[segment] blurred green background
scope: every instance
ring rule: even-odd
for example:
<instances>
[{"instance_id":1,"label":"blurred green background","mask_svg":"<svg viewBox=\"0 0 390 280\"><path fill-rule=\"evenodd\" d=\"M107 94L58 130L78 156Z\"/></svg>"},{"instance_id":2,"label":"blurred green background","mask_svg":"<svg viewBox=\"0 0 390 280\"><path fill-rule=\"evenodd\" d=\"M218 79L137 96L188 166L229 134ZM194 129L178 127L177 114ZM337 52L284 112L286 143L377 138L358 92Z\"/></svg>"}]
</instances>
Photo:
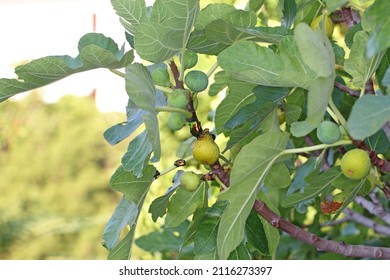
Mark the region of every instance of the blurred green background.
<instances>
[{"instance_id":1,"label":"blurred green background","mask_svg":"<svg viewBox=\"0 0 390 280\"><path fill-rule=\"evenodd\" d=\"M0 210L2 214L0 218L0 259L98 259L106 257L106 250L99 245L104 226L115 206L119 195L110 190L108 183L111 175L120 162L121 154L125 148L124 144L111 148L102 137L102 133L111 125L122 120L122 116L116 113L102 114L96 108L92 97L65 96L59 102L52 104L42 103L39 92L34 92L20 102L7 101L1 104L0 132Z\"/></svg>"}]
</instances>

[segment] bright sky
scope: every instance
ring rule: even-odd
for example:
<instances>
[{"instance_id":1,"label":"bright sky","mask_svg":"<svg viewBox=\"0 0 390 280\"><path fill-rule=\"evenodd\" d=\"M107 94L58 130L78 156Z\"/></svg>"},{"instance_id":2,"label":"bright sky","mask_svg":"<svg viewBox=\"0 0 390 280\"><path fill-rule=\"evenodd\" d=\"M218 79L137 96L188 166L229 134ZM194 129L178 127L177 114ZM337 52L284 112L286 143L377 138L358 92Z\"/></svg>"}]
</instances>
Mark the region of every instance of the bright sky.
<instances>
[{"instance_id":1,"label":"bright sky","mask_svg":"<svg viewBox=\"0 0 390 280\"><path fill-rule=\"evenodd\" d=\"M4 0L0 0L0 78L15 78L14 67L18 62L50 55L70 55L74 57L78 54L77 49L78 40L86 33L93 31L93 14L96 14L96 31L112 38L120 47L125 41L124 30L118 18L113 9L109 0ZM74 75L52 84L43 88L45 101L53 102L65 94L89 95L95 88L97 93L97 107L103 111L118 111L125 112L125 107L127 103L127 95L124 88L124 81L104 68Z\"/></svg>"}]
</instances>

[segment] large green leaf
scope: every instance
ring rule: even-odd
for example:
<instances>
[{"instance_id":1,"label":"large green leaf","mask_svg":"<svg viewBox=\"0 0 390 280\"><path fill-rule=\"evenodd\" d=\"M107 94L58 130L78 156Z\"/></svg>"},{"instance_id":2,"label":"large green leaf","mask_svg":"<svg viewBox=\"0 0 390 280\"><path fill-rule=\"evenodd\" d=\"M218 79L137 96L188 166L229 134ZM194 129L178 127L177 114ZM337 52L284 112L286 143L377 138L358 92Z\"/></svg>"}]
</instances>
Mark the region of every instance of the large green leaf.
<instances>
[{"instance_id":1,"label":"large green leaf","mask_svg":"<svg viewBox=\"0 0 390 280\"><path fill-rule=\"evenodd\" d=\"M332 47L329 41L323 33L317 30L313 31L307 24L298 24L294 31L294 37L303 61L312 70L317 74L317 77L330 77L334 75L334 70L335 58Z\"/></svg>"},{"instance_id":2,"label":"large green leaf","mask_svg":"<svg viewBox=\"0 0 390 280\"><path fill-rule=\"evenodd\" d=\"M138 178L131 172L125 170L123 166L119 167L112 176L110 180L110 185L113 190L118 191L123 193L127 199L137 205L142 206L143 201L154 178L156 170L154 167L149 165L145 168L143 173L143 177Z\"/></svg>"},{"instance_id":3,"label":"large green leaf","mask_svg":"<svg viewBox=\"0 0 390 280\"><path fill-rule=\"evenodd\" d=\"M361 140L374 134L387 122L390 120L390 96L383 96L365 95L357 100L353 107L347 123L347 128L350 135L355 139Z\"/></svg>"},{"instance_id":4,"label":"large green leaf","mask_svg":"<svg viewBox=\"0 0 390 280\"><path fill-rule=\"evenodd\" d=\"M244 242L241 242L230 254L229 253L228 260L251 260L251 255L249 251L245 245Z\"/></svg>"},{"instance_id":5,"label":"large green leaf","mask_svg":"<svg viewBox=\"0 0 390 280\"><path fill-rule=\"evenodd\" d=\"M111 0L111 4L118 15L122 24L130 34L134 34L136 27L141 23L148 20L146 10L145 0Z\"/></svg>"},{"instance_id":6,"label":"large green leaf","mask_svg":"<svg viewBox=\"0 0 390 280\"><path fill-rule=\"evenodd\" d=\"M217 54L230 44L238 40L253 36L240 31L238 30L241 28L245 29L254 27L256 24L256 14L252 11L237 10L233 6L226 4L210 4L200 12L199 16L195 25L195 29L192 33L187 47L199 53L213 54Z\"/></svg>"},{"instance_id":7,"label":"large green leaf","mask_svg":"<svg viewBox=\"0 0 390 280\"><path fill-rule=\"evenodd\" d=\"M161 154L161 145L160 140L159 125L158 121L157 114L147 114L142 116L143 121L148 135L148 137L153 149L153 156L151 160L152 162L156 162L159 161Z\"/></svg>"},{"instance_id":8,"label":"large green leaf","mask_svg":"<svg viewBox=\"0 0 390 280\"><path fill-rule=\"evenodd\" d=\"M333 86L334 76L334 54L329 40L318 31L313 31L305 24L300 23L297 27L294 36L286 36L279 45L279 51L277 54L268 48L260 46L252 42L240 42L235 44L223 51L218 56L218 63L228 74L237 79L251 83L270 86L291 87L301 87L309 90L308 99L308 112L307 119L303 122L297 123L293 129L293 134L298 137L306 135L316 127L322 119L326 109Z\"/></svg>"},{"instance_id":9,"label":"large green leaf","mask_svg":"<svg viewBox=\"0 0 390 280\"><path fill-rule=\"evenodd\" d=\"M335 10L339 8L348 2L348 0L325 0L326 5L329 12L333 12Z\"/></svg>"},{"instance_id":10,"label":"large green leaf","mask_svg":"<svg viewBox=\"0 0 390 280\"><path fill-rule=\"evenodd\" d=\"M283 7L283 18L282 25L286 27L287 28L291 28L291 27L294 22L297 11L297 6L295 0L284 0Z\"/></svg>"},{"instance_id":11,"label":"large green leaf","mask_svg":"<svg viewBox=\"0 0 390 280\"><path fill-rule=\"evenodd\" d=\"M390 46L390 20L388 16L388 12L390 9L390 2L386 0L376 0L372 6L364 13L363 19L370 25L371 33L370 37L367 43L367 54L369 58L383 51Z\"/></svg>"},{"instance_id":12,"label":"large green leaf","mask_svg":"<svg viewBox=\"0 0 390 280\"><path fill-rule=\"evenodd\" d=\"M368 34L364 31L358 31L354 36L353 43L349 57L344 63L345 69L352 77L352 81L355 86L360 88L364 88L367 82L372 76L379 65L384 54L384 52L380 52L368 58L366 51L368 38Z\"/></svg>"},{"instance_id":13,"label":"large green leaf","mask_svg":"<svg viewBox=\"0 0 390 280\"><path fill-rule=\"evenodd\" d=\"M269 255L273 257L274 257L279 243L280 238L280 234L278 229L273 226L264 218L260 216L259 217L261 222L263 226L264 232L266 237L267 245L269 251ZM270 200L265 194L264 192L260 191L258 194L257 198L263 202L275 213L280 216L279 210L278 209Z\"/></svg>"},{"instance_id":14,"label":"large green leaf","mask_svg":"<svg viewBox=\"0 0 390 280\"><path fill-rule=\"evenodd\" d=\"M279 162L279 163L274 164L271 168L268 174L265 179L265 185L270 188L285 188L289 186L291 182L291 176L289 171L287 167L283 162Z\"/></svg>"},{"instance_id":15,"label":"large green leaf","mask_svg":"<svg viewBox=\"0 0 390 280\"><path fill-rule=\"evenodd\" d=\"M320 194L327 191L331 186L332 181L342 175L339 167L334 167L317 176L309 182L309 184L305 187L303 192L298 193L294 193L286 197L281 203L281 207L289 207L294 206L304 201L314 198Z\"/></svg>"},{"instance_id":16,"label":"large green leaf","mask_svg":"<svg viewBox=\"0 0 390 280\"><path fill-rule=\"evenodd\" d=\"M378 67L375 73L376 79L383 94L389 95L390 93L390 48L389 48L384 55L381 62Z\"/></svg>"},{"instance_id":17,"label":"large green leaf","mask_svg":"<svg viewBox=\"0 0 390 280\"><path fill-rule=\"evenodd\" d=\"M216 130L218 134L222 133L229 134L228 130L224 128L225 123L242 108L246 105L252 103L256 98L252 92L254 85L235 80L236 79L230 79L228 82L229 89L229 93L222 101L218 106L216 112L215 120Z\"/></svg>"},{"instance_id":18,"label":"large green leaf","mask_svg":"<svg viewBox=\"0 0 390 280\"><path fill-rule=\"evenodd\" d=\"M146 60L154 62L161 62L166 60L175 55L186 47L190 34L199 11L199 0L187 0L183 1L167 0L157 0L154 4L150 20L140 23L135 30L134 39L135 48L140 57Z\"/></svg>"},{"instance_id":19,"label":"large green leaf","mask_svg":"<svg viewBox=\"0 0 390 280\"><path fill-rule=\"evenodd\" d=\"M147 163L150 157L152 151L152 147L147 134L145 130L129 143L127 151L123 156L121 160L123 166L125 170L132 172L137 178L142 177L144 167Z\"/></svg>"},{"instance_id":20,"label":"large green leaf","mask_svg":"<svg viewBox=\"0 0 390 280\"><path fill-rule=\"evenodd\" d=\"M111 217L107 223L105 229L104 229L102 245L109 250L113 249L117 243L119 239L121 231L123 230L126 225L130 225L132 227L138 215L138 209L137 205L129 201L123 196L119 202Z\"/></svg>"},{"instance_id":21,"label":"large green leaf","mask_svg":"<svg viewBox=\"0 0 390 280\"><path fill-rule=\"evenodd\" d=\"M207 188L207 185L204 181L196 191L192 192L187 191L181 188L178 189L169 202L168 207L165 223L166 227L174 227L178 225L183 222L186 218L194 213L195 209L203 204L207 196L206 192Z\"/></svg>"},{"instance_id":22,"label":"large green leaf","mask_svg":"<svg viewBox=\"0 0 390 280\"><path fill-rule=\"evenodd\" d=\"M308 89L307 112L307 116L306 120L292 123L291 130L292 134L296 137L301 137L308 134L317 127L323 119L333 88L334 81L334 77L320 77L312 81L312 82Z\"/></svg>"},{"instance_id":23,"label":"large green leaf","mask_svg":"<svg viewBox=\"0 0 390 280\"><path fill-rule=\"evenodd\" d=\"M359 193L362 190L366 188L366 189L370 189L371 185L369 181L365 178L361 180L350 180L350 179L343 176L344 178L340 177L341 181L344 179L348 182L342 186L345 187L344 192L342 193L344 198L341 207L340 207L332 218L333 221L337 219L337 218L343 211L355 198Z\"/></svg>"},{"instance_id":24,"label":"large green leaf","mask_svg":"<svg viewBox=\"0 0 390 280\"><path fill-rule=\"evenodd\" d=\"M109 253L107 259L110 260L129 260L131 257L131 253L133 242L135 231L135 227L132 227L128 233L126 235Z\"/></svg>"},{"instance_id":25,"label":"large green leaf","mask_svg":"<svg viewBox=\"0 0 390 280\"><path fill-rule=\"evenodd\" d=\"M127 121L115 125L111 127L104 132L104 137L106 141L112 145L114 145L120 142L129 136L143 123L142 115L148 112L141 109L137 108L137 106L129 99L127 107L126 106Z\"/></svg>"},{"instance_id":26,"label":"large green leaf","mask_svg":"<svg viewBox=\"0 0 390 280\"><path fill-rule=\"evenodd\" d=\"M218 200L226 200L230 203L222 217L218 232L218 252L221 259L226 259L232 251L240 244L244 237L245 224L252 207L259 188L263 185L264 180L268 172L279 155L285 148L289 138L288 134L280 132L271 132L257 137L243 148L237 156L231 172L230 185L228 189L219 195Z\"/></svg>"},{"instance_id":27,"label":"large green leaf","mask_svg":"<svg viewBox=\"0 0 390 280\"><path fill-rule=\"evenodd\" d=\"M274 53L271 49L261 46L254 42L245 41L239 42L221 52L218 56L218 64L230 75L239 80L255 84L270 86L291 87L300 87L307 88L315 77L315 73L310 68L304 64L294 39L292 36L286 36L281 42L279 54Z\"/></svg>"},{"instance_id":28,"label":"large green leaf","mask_svg":"<svg viewBox=\"0 0 390 280\"><path fill-rule=\"evenodd\" d=\"M138 63L134 63L126 67L125 80L125 85L127 93L129 97L136 107L144 110L148 112L154 113L156 104L156 92L152 76L146 66Z\"/></svg>"},{"instance_id":29,"label":"large green leaf","mask_svg":"<svg viewBox=\"0 0 390 280\"><path fill-rule=\"evenodd\" d=\"M146 251L153 252L175 252L179 251L184 240L184 236L187 229L189 225L189 221L186 221L174 228L170 228L162 227L163 231L158 231L152 232L146 235L139 237L135 242L136 245Z\"/></svg>"},{"instance_id":30,"label":"large green leaf","mask_svg":"<svg viewBox=\"0 0 390 280\"><path fill-rule=\"evenodd\" d=\"M219 223L222 215L225 210L227 205L227 201L217 201L213 206L205 211L204 215L201 220L197 230L195 234L194 243L194 253L197 255L202 255L210 252L215 250L217 246L217 236Z\"/></svg>"},{"instance_id":31,"label":"large green leaf","mask_svg":"<svg viewBox=\"0 0 390 280\"><path fill-rule=\"evenodd\" d=\"M0 79L0 103L16 94L44 86L79 72L100 68L120 68L125 66L132 62L134 58L133 51L124 52L124 48L119 49L116 43L110 38L106 37L102 34L96 33L88 33L81 38L78 45L79 55L75 58L68 56L50 56L34 60L24 65L17 66L14 72L18 75L18 79Z\"/></svg>"},{"instance_id":32,"label":"large green leaf","mask_svg":"<svg viewBox=\"0 0 390 280\"><path fill-rule=\"evenodd\" d=\"M226 45L230 45L236 42L243 40L250 40L259 42L274 43L279 43L286 35L290 35L293 33L291 31L282 27L265 27L243 28L237 27L230 23L220 19L214 21L208 25L205 30L205 36L208 40L213 41Z\"/></svg>"},{"instance_id":33,"label":"large green leaf","mask_svg":"<svg viewBox=\"0 0 390 280\"><path fill-rule=\"evenodd\" d=\"M195 237L197 230L198 230L203 218L205 213L209 208L205 207L198 207L194 213L190 224L186 233L182 247L184 247L194 242Z\"/></svg>"},{"instance_id":34,"label":"large green leaf","mask_svg":"<svg viewBox=\"0 0 390 280\"><path fill-rule=\"evenodd\" d=\"M211 23L216 20L220 19L225 21L233 25L238 27L245 28L254 27L256 24L256 14L252 11L248 11L238 10L232 6L227 4L222 3L220 4L214 3L209 5L201 11L195 25L195 29L204 29Z\"/></svg>"},{"instance_id":35,"label":"large green leaf","mask_svg":"<svg viewBox=\"0 0 390 280\"><path fill-rule=\"evenodd\" d=\"M154 221L155 223L159 217L162 218L166 213L169 201L169 200L173 194L176 190L180 183L180 178L182 174L184 171L180 170L178 171L177 171L173 178L173 186L170 187L165 194L155 199L150 205L148 212L151 213L153 222Z\"/></svg>"},{"instance_id":36,"label":"large green leaf","mask_svg":"<svg viewBox=\"0 0 390 280\"><path fill-rule=\"evenodd\" d=\"M231 118L227 120L224 126L226 129L231 130L245 123L249 120L255 118L261 121L267 116L275 109L277 105L281 103L283 99L287 96L288 92L287 88L274 87L257 86L253 90L256 100L252 103L248 104L244 106L235 114Z\"/></svg>"},{"instance_id":37,"label":"large green leaf","mask_svg":"<svg viewBox=\"0 0 390 280\"><path fill-rule=\"evenodd\" d=\"M264 230L263 225L259 217L256 212L252 210L247 219L245 229L245 233L248 240L261 254L265 255L269 255L270 253L269 251L267 238Z\"/></svg>"},{"instance_id":38,"label":"large green leaf","mask_svg":"<svg viewBox=\"0 0 390 280\"><path fill-rule=\"evenodd\" d=\"M132 213L131 220L130 230L127 234L109 253L108 259L131 259L131 252L134 235L139 214L150 186L153 181L156 170L153 166L148 166L144 169L143 176L144 177L138 178L131 172L127 171L121 165L110 178L110 185L112 189L123 193L126 200L137 206L137 213Z\"/></svg>"}]
</instances>

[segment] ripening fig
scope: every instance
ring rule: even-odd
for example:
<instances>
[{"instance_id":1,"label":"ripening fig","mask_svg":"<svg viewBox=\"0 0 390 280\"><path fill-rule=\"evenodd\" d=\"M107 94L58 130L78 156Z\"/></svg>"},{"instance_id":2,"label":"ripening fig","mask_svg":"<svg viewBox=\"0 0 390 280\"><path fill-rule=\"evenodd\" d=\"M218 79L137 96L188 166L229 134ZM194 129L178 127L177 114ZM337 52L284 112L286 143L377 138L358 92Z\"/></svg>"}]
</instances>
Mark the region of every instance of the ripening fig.
<instances>
[{"instance_id":1,"label":"ripening fig","mask_svg":"<svg viewBox=\"0 0 390 280\"><path fill-rule=\"evenodd\" d=\"M184 69L189 69L193 67L197 64L198 60L198 54L191 50L187 50L185 51L184 62Z\"/></svg>"},{"instance_id":2,"label":"ripening fig","mask_svg":"<svg viewBox=\"0 0 390 280\"><path fill-rule=\"evenodd\" d=\"M206 89L208 85L208 77L204 72L197 70L192 70L186 74L184 81L186 85L191 91L196 92L200 92Z\"/></svg>"},{"instance_id":3,"label":"ripening fig","mask_svg":"<svg viewBox=\"0 0 390 280\"><path fill-rule=\"evenodd\" d=\"M169 87L170 85L170 78L169 74L167 70L163 68L157 68L152 71L152 77L155 84L160 86Z\"/></svg>"},{"instance_id":4,"label":"ripening fig","mask_svg":"<svg viewBox=\"0 0 390 280\"><path fill-rule=\"evenodd\" d=\"M321 122L317 129L317 136L320 141L325 144L331 144L337 142L341 137L341 133L338 125L330 121L325 121Z\"/></svg>"},{"instance_id":5,"label":"ripening fig","mask_svg":"<svg viewBox=\"0 0 390 280\"><path fill-rule=\"evenodd\" d=\"M199 188L201 181L201 180L200 176L196 173L192 171L188 171L183 173L180 179L180 187L181 187L186 190L191 192L196 190Z\"/></svg>"},{"instance_id":6,"label":"ripening fig","mask_svg":"<svg viewBox=\"0 0 390 280\"><path fill-rule=\"evenodd\" d=\"M367 152L361 149L353 149L344 154L341 160L341 169L344 175L349 178L359 180L357 179L362 179L368 175L370 171L371 167L371 161L369 157Z\"/></svg>"},{"instance_id":7,"label":"ripening fig","mask_svg":"<svg viewBox=\"0 0 390 280\"><path fill-rule=\"evenodd\" d=\"M184 115L180 113L174 112L173 112L169 115L168 120L168 124L167 124L170 130L175 131L179 130L184 127L186 123L186 119Z\"/></svg>"},{"instance_id":8,"label":"ripening fig","mask_svg":"<svg viewBox=\"0 0 390 280\"><path fill-rule=\"evenodd\" d=\"M181 89L177 89L168 94L168 105L171 107L183 109L186 109L186 107L188 103L188 94L186 90Z\"/></svg>"},{"instance_id":9,"label":"ripening fig","mask_svg":"<svg viewBox=\"0 0 390 280\"><path fill-rule=\"evenodd\" d=\"M209 165L214 163L218 160L220 153L219 146L215 143L213 138L208 129L204 129L204 131L194 143L192 151L194 157L199 163Z\"/></svg>"}]
</instances>

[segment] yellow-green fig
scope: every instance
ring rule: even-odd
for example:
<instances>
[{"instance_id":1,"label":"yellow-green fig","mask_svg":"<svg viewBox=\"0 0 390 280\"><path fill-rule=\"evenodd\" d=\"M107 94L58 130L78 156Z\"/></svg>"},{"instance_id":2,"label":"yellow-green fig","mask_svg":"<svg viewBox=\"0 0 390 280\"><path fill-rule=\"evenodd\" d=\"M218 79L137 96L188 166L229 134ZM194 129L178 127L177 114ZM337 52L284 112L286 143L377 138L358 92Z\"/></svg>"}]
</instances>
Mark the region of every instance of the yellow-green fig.
<instances>
[{"instance_id":1,"label":"yellow-green fig","mask_svg":"<svg viewBox=\"0 0 390 280\"><path fill-rule=\"evenodd\" d=\"M180 179L180 186L184 189L191 192L196 190L199 188L201 181L201 180L200 176L196 173L192 171L188 171L183 173Z\"/></svg>"},{"instance_id":2,"label":"yellow-green fig","mask_svg":"<svg viewBox=\"0 0 390 280\"><path fill-rule=\"evenodd\" d=\"M367 152L361 149L353 149L344 154L341 160L341 169L344 175L349 178L357 180L365 178L369 174L371 167L371 161L369 157Z\"/></svg>"},{"instance_id":3,"label":"yellow-green fig","mask_svg":"<svg viewBox=\"0 0 390 280\"><path fill-rule=\"evenodd\" d=\"M198 162L202 164L209 165L214 163L219 159L220 151L218 145L215 143L213 138L208 129L205 129L199 137L194 143L192 151L194 157Z\"/></svg>"}]
</instances>

